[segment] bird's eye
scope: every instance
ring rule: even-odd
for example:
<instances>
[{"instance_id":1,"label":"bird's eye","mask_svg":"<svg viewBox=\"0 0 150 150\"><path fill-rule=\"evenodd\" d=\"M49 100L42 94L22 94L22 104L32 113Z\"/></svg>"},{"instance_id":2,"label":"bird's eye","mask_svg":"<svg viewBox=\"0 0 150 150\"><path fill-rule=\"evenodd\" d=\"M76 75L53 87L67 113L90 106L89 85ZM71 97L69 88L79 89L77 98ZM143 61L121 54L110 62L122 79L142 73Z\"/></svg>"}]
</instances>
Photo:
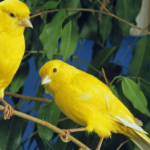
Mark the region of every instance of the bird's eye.
<instances>
[{"instance_id":1,"label":"bird's eye","mask_svg":"<svg viewBox=\"0 0 150 150\"><path fill-rule=\"evenodd\" d=\"M58 70L55 68L54 67L53 72L56 72Z\"/></svg>"},{"instance_id":2,"label":"bird's eye","mask_svg":"<svg viewBox=\"0 0 150 150\"><path fill-rule=\"evenodd\" d=\"M12 17L16 16L12 13L10 13L8 14Z\"/></svg>"}]
</instances>

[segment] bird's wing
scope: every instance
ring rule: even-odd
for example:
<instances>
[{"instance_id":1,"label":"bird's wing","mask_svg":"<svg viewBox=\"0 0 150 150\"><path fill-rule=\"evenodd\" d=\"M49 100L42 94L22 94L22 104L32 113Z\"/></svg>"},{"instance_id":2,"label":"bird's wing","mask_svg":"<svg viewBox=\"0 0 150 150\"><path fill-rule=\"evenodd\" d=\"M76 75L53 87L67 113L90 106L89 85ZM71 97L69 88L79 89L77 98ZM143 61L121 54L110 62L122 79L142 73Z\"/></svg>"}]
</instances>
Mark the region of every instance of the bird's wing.
<instances>
[{"instance_id":1,"label":"bird's wing","mask_svg":"<svg viewBox=\"0 0 150 150\"><path fill-rule=\"evenodd\" d=\"M143 130L140 126L138 126L135 122L131 123L123 118L118 116L116 116L117 120L117 122L118 122L124 125L137 131L139 131L143 133L148 134L147 132Z\"/></svg>"},{"instance_id":2,"label":"bird's wing","mask_svg":"<svg viewBox=\"0 0 150 150\"><path fill-rule=\"evenodd\" d=\"M144 131L137 123L134 117L131 113L126 107L116 96L112 94L111 96L112 100L109 102L110 106L111 106L109 110L108 109L111 119L122 124L127 127L131 128L137 131L139 131L146 134L148 133ZM108 96L109 98L109 95Z\"/></svg>"},{"instance_id":3,"label":"bird's wing","mask_svg":"<svg viewBox=\"0 0 150 150\"><path fill-rule=\"evenodd\" d=\"M90 102L92 102L91 103L90 107L94 107L94 108L96 112L99 108L99 111L101 111L101 107L98 106L103 106L103 111L109 114L111 118L111 119L124 125L137 131L147 134L141 127L137 125L133 116L130 112L125 106L112 92L107 85L106 85L99 80L90 75L82 73L80 75L76 75L73 82L75 82L71 85L76 85L73 87L78 87L77 90L79 92L76 92L78 97L81 101Z\"/></svg>"},{"instance_id":4,"label":"bird's wing","mask_svg":"<svg viewBox=\"0 0 150 150\"><path fill-rule=\"evenodd\" d=\"M107 85L106 85L98 79L94 77L93 76L81 71L81 72L78 73L80 74L76 74L73 79L70 85L72 90L74 90L76 94L76 98L77 97L81 100L87 100L92 102L96 104L97 105L105 105L107 109L108 108L110 107L109 102L111 99L109 95L109 98L107 93L112 93L112 92Z\"/></svg>"}]
</instances>

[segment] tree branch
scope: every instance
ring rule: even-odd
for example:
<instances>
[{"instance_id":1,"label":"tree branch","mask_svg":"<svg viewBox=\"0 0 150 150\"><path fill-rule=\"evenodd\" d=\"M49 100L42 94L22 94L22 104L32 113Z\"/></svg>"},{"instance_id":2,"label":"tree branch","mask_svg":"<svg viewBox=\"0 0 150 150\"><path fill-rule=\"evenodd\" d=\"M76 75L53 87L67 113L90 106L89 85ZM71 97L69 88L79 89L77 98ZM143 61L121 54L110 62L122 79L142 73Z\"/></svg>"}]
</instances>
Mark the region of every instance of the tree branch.
<instances>
[{"instance_id":1,"label":"tree branch","mask_svg":"<svg viewBox=\"0 0 150 150\"><path fill-rule=\"evenodd\" d=\"M25 143L31 138L39 132L37 131L36 131L33 133L24 140L21 144L22 145ZM58 122L60 122L70 119L66 117L65 118L59 119Z\"/></svg>"},{"instance_id":2,"label":"tree branch","mask_svg":"<svg viewBox=\"0 0 150 150\"><path fill-rule=\"evenodd\" d=\"M66 10L76 10L77 12L81 11L94 12L103 14L108 15L117 19L120 21L121 21L127 24L132 27L134 27L134 28L139 30L145 33L150 35L150 32L135 25L117 16L111 13L109 13L102 11L90 9L78 8L66 8ZM42 14L53 12L56 12L60 10L61 9L55 9L55 10L41 11L40 13L32 15L31 18L38 16Z\"/></svg>"},{"instance_id":3,"label":"tree branch","mask_svg":"<svg viewBox=\"0 0 150 150\"><path fill-rule=\"evenodd\" d=\"M119 147L115 150L119 150L123 145L129 141L131 140L127 140L125 141L119 145Z\"/></svg>"},{"instance_id":4,"label":"tree branch","mask_svg":"<svg viewBox=\"0 0 150 150\"><path fill-rule=\"evenodd\" d=\"M24 140L21 144L22 145L23 145L31 138L39 132L37 131L36 131L33 133Z\"/></svg>"},{"instance_id":5,"label":"tree branch","mask_svg":"<svg viewBox=\"0 0 150 150\"><path fill-rule=\"evenodd\" d=\"M94 67L92 66L88 63L83 60L76 55L77 56L73 56L74 59L78 59L79 60L91 68L97 72L102 75L102 73ZM30 54L35 53L43 53L43 51L33 51L29 52ZM63 55L60 53L53 53L57 55ZM79 47L79 49L80 49L80 48ZM78 53L78 52L77 51L77 53Z\"/></svg>"},{"instance_id":6,"label":"tree branch","mask_svg":"<svg viewBox=\"0 0 150 150\"><path fill-rule=\"evenodd\" d=\"M7 92L4 93L5 96L9 96L18 98L28 101L32 101L30 100L35 101L47 103L51 102L52 100L46 98L32 97L19 94Z\"/></svg>"},{"instance_id":7,"label":"tree branch","mask_svg":"<svg viewBox=\"0 0 150 150\"><path fill-rule=\"evenodd\" d=\"M102 73L94 67L88 63L77 56L75 56L72 58L80 60L82 62L97 72L102 75Z\"/></svg>"},{"instance_id":8,"label":"tree branch","mask_svg":"<svg viewBox=\"0 0 150 150\"><path fill-rule=\"evenodd\" d=\"M15 115L22 118L26 119L30 121L32 121L39 124L44 126L52 130L57 133L63 135L61 136L65 136L66 134L65 132L53 125L47 122L42 120L26 114L15 110L14 111L13 115ZM73 136L69 135L69 139L74 143L85 150L90 150L90 148L89 148L81 142L75 138ZM0 110L3 111L4 109L4 108L1 104L0 106Z\"/></svg>"},{"instance_id":9,"label":"tree branch","mask_svg":"<svg viewBox=\"0 0 150 150\"><path fill-rule=\"evenodd\" d=\"M108 80L107 79L104 69L105 68L102 68L103 76L105 80L107 86L109 87L109 83L110 84Z\"/></svg>"},{"instance_id":10,"label":"tree branch","mask_svg":"<svg viewBox=\"0 0 150 150\"><path fill-rule=\"evenodd\" d=\"M103 0L102 2L99 0L98 1L101 5L100 7L100 11L106 10L107 13L110 13L106 7L110 2L111 1L108 2L107 0ZM101 20L102 14L103 13L99 13L99 17L98 20Z\"/></svg>"}]
</instances>

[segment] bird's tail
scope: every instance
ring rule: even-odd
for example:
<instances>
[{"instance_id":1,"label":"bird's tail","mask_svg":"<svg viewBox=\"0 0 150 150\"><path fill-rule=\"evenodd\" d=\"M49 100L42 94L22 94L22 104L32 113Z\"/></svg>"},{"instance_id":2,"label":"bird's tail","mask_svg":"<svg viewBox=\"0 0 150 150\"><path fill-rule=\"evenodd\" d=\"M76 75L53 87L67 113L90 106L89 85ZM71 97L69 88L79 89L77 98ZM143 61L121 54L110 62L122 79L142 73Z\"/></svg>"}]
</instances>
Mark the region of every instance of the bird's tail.
<instances>
[{"instance_id":1,"label":"bird's tail","mask_svg":"<svg viewBox=\"0 0 150 150\"><path fill-rule=\"evenodd\" d=\"M138 131L134 131L136 130L133 131L137 134L138 138L139 139L135 138L129 138L142 150L150 150L150 140L145 134Z\"/></svg>"}]
</instances>

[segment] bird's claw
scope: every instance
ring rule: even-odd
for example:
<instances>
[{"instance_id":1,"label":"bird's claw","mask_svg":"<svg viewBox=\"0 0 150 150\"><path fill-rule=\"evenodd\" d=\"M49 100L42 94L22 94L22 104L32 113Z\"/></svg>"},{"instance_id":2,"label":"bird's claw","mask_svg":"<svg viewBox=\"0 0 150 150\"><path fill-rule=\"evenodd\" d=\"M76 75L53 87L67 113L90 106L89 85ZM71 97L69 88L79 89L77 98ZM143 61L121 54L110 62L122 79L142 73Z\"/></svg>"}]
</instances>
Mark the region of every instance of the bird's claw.
<instances>
[{"instance_id":1,"label":"bird's claw","mask_svg":"<svg viewBox=\"0 0 150 150\"><path fill-rule=\"evenodd\" d=\"M62 134L59 134L60 138L63 142L69 142L71 140L68 138L70 134L70 130L62 129L66 134L64 137Z\"/></svg>"},{"instance_id":2,"label":"bird's claw","mask_svg":"<svg viewBox=\"0 0 150 150\"><path fill-rule=\"evenodd\" d=\"M10 119L10 118L13 114L14 109L10 106L12 105L7 104L7 106L6 104L3 112L4 114L4 120L9 119Z\"/></svg>"}]
</instances>

